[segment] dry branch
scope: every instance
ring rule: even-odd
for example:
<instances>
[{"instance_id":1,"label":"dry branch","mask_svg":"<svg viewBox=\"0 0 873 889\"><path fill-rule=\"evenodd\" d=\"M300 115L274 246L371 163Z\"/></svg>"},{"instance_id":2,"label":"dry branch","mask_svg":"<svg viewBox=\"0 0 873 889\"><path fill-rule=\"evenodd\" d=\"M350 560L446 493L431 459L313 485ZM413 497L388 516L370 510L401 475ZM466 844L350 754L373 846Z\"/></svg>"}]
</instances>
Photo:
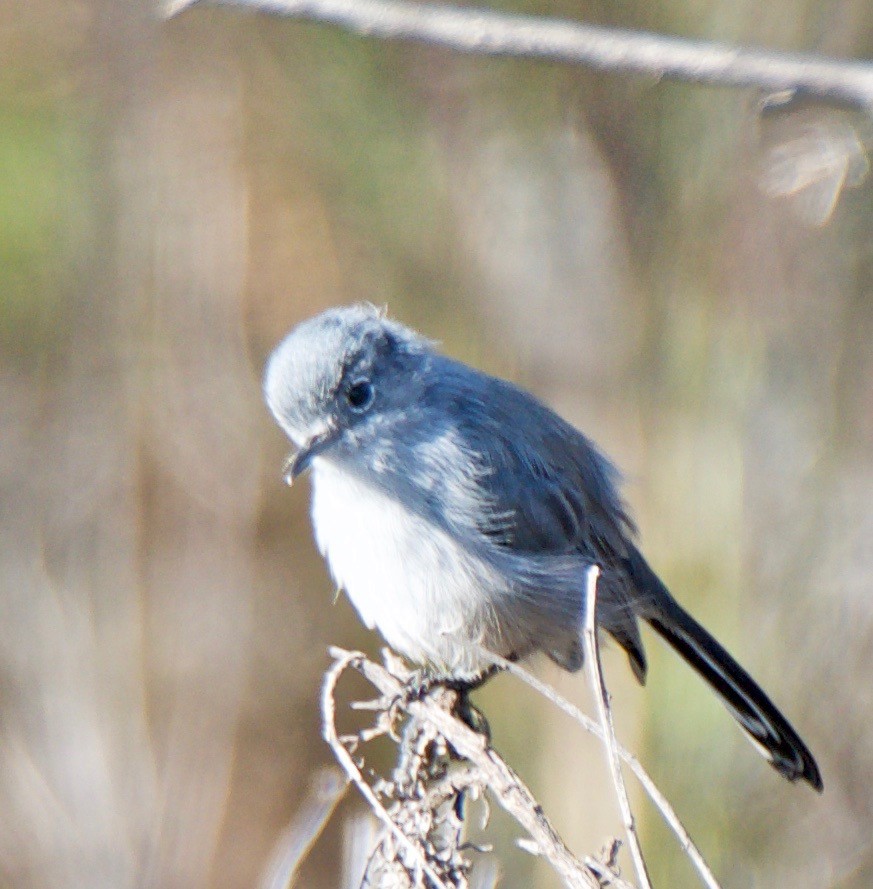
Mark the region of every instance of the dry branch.
<instances>
[{"instance_id":1,"label":"dry branch","mask_svg":"<svg viewBox=\"0 0 873 889\"><path fill-rule=\"evenodd\" d=\"M331 654L337 659L335 664L327 671L322 691L322 713L324 738L332 750L339 764L364 797L373 812L410 855L416 869L426 874L435 889L449 889L429 862L425 851L414 838L408 837L397 825L387 812L372 787L367 783L349 751L337 733L335 721L335 687L342 673L351 665L366 675L362 667L367 659L360 653L331 649ZM400 694L401 688L398 682L395 696ZM385 689L379 689L386 695Z\"/></svg>"},{"instance_id":2,"label":"dry branch","mask_svg":"<svg viewBox=\"0 0 873 889\"><path fill-rule=\"evenodd\" d=\"M599 566L591 565L586 572L585 619L583 634L587 670L598 711L608 762L637 876L641 889L651 889L651 882L635 826L635 822L623 778L608 693L603 676L596 624L597 583L599 575Z\"/></svg>"},{"instance_id":3,"label":"dry branch","mask_svg":"<svg viewBox=\"0 0 873 889\"><path fill-rule=\"evenodd\" d=\"M317 840L343 796L348 785L342 774L334 766L318 771L312 778L309 791L294 820L282 834L276 844L272 859L260 884L260 889L289 889L293 884L300 866Z\"/></svg>"},{"instance_id":4,"label":"dry branch","mask_svg":"<svg viewBox=\"0 0 873 889\"><path fill-rule=\"evenodd\" d=\"M603 70L732 87L755 87L770 92L792 91L868 109L873 105L873 65L867 62L835 60L819 56L778 52L714 42L696 41L638 31L615 29L565 20L497 12L490 10L388 0L209 0L217 4L332 24L362 35L386 39L413 40L468 53L542 59L584 65ZM169 0L165 8L168 15L176 14L201 0Z\"/></svg>"},{"instance_id":5,"label":"dry branch","mask_svg":"<svg viewBox=\"0 0 873 889\"><path fill-rule=\"evenodd\" d=\"M719 883L672 806L636 757L619 744L616 748L619 756L628 766L639 781L646 793L676 837L683 852L688 856L705 885L710 889L720 889ZM585 730L604 741L602 727L577 707L519 664L495 657L496 662L507 671L516 676L572 718Z\"/></svg>"},{"instance_id":6,"label":"dry branch","mask_svg":"<svg viewBox=\"0 0 873 889\"><path fill-rule=\"evenodd\" d=\"M465 889L471 862L465 856L464 825L456 810L467 795L476 798L487 790L530 835L523 847L546 858L569 886L613 886L619 889L634 889L614 870L614 852L579 860L566 847L527 788L490 745L484 736L456 717L457 692L438 686L426 694L410 694L414 676L395 655L386 650L384 668L368 660L362 653L331 648L336 663L326 673L322 696L324 735L350 780L357 785L386 830L370 857L370 863L394 869L392 886L444 886ZM494 656L494 663L512 672L602 740L611 736L610 757L621 758L631 769L675 835L708 889L719 889L718 882L669 803L635 757L617 743L603 712L600 725L520 666ZM339 736L335 724L335 688L342 674L350 668L360 673L381 693L377 700L350 704L352 710L373 712L375 725L348 736ZM373 739L387 734L398 745L399 755L392 782L364 777L363 745ZM587 654L589 665L594 664L593 680L609 712L596 638ZM453 820L454 838L438 850L429 836L440 823ZM645 868L638 842L632 852L636 865L644 875ZM586 595L596 597L596 575L588 575ZM623 815L633 837L633 818L625 801ZM404 729L399 737L394 728L405 720ZM640 877L640 887L647 885L647 875ZM590 625L585 644L592 645ZM450 817L438 814L442 806ZM403 879L397 882L397 867Z\"/></svg>"},{"instance_id":7,"label":"dry branch","mask_svg":"<svg viewBox=\"0 0 873 889\"><path fill-rule=\"evenodd\" d=\"M336 662L327 673L322 697L325 737L344 770L359 788L405 856L402 862L410 876L409 885L415 885L415 866L435 886L466 886L462 867L446 870L442 863L454 861L448 853L436 854L420 823L435 824L436 814L429 820L421 818L422 811L435 813L440 806L457 799L463 790L485 791L518 822L531 838L525 846L549 861L566 886L583 889L605 886L632 889L605 861L578 859L565 845L525 784L490 745L485 737L453 715L456 692L439 687L423 696L409 696L408 682L411 675L398 660L387 653L385 667L371 662L362 653L331 649ZM349 668L357 670L381 693L381 714L377 716L376 728L348 738L341 738L335 727L334 689L341 674ZM395 772L394 786L372 786L364 779L362 769L355 759L360 739L391 731L385 714L408 716L410 721L402 733L400 766ZM451 764L430 780L435 761L433 750L451 751ZM380 794L399 800L389 811L379 798ZM416 828L408 832L400 827L407 822Z\"/></svg>"}]
</instances>

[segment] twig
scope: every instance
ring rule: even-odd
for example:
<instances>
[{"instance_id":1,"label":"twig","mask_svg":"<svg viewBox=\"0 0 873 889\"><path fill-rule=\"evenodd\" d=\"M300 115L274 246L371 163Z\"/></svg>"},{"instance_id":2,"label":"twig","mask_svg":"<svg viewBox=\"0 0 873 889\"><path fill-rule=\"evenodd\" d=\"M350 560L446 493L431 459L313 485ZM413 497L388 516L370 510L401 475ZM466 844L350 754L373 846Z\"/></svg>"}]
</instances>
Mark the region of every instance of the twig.
<instances>
[{"instance_id":1,"label":"twig","mask_svg":"<svg viewBox=\"0 0 873 889\"><path fill-rule=\"evenodd\" d=\"M607 757L622 816L635 869L641 889L651 889L651 883L636 829L635 822L621 770L608 691L603 677L597 633L596 616L597 581L599 574L598 565L591 565L586 572L586 590L585 603L586 613L583 635L586 658L586 665L602 728Z\"/></svg>"},{"instance_id":2,"label":"twig","mask_svg":"<svg viewBox=\"0 0 873 889\"><path fill-rule=\"evenodd\" d=\"M713 42L688 40L645 32L609 28L566 20L502 13L486 9L450 7L432 3L413 3L400 0L214 0L216 4L329 23L366 36L421 41L468 53L544 59L586 65L603 70L641 74L693 82L736 87L754 87L773 92L791 90L868 109L873 103L873 65L866 62L842 61L819 56L778 52ZM200 0L167 0L166 15L177 14Z\"/></svg>"},{"instance_id":3,"label":"twig","mask_svg":"<svg viewBox=\"0 0 873 889\"><path fill-rule=\"evenodd\" d=\"M372 663L361 653L332 648L331 655L339 661L328 672L322 694L322 707L326 724L333 726L333 704L327 707L323 697L328 690L327 677L332 677L330 694L341 672L349 667L355 668L380 690L386 700L397 700L401 694L406 673L399 660L391 661L387 659L390 653L386 652L387 670ZM630 768L678 840L681 848L698 871L702 881L710 889L720 889L720 885L673 808L637 759L620 745L616 745L617 753ZM494 662L526 683L561 709L588 731L603 740L604 734L601 726L546 684L516 663L494 656ZM410 714L420 719L428 719L432 713L438 716L438 729L451 731L452 726L464 733L470 730L433 702L412 700L406 708ZM586 858L584 862L590 875L602 876L602 869L599 864ZM480 749L483 741L479 735L471 733L475 749ZM467 779L455 774L456 786L461 787L468 783ZM478 761L467 755L472 751L455 748L478 767ZM545 857L550 858L549 847L537 841L538 848L542 849ZM544 817L528 791L529 802L536 808L535 814ZM611 884L620 887L629 885L610 876ZM382 821L392 818L380 804ZM360 772L351 762L354 775L363 782ZM454 745L457 739L453 732L448 736ZM342 747L333 727L331 734ZM343 747L347 763L352 761ZM370 794L363 791L366 798L370 800ZM519 823L528 826L519 817Z\"/></svg>"},{"instance_id":4,"label":"twig","mask_svg":"<svg viewBox=\"0 0 873 889\"><path fill-rule=\"evenodd\" d=\"M299 813L283 833L276 845L272 861L261 883L261 889L288 889L293 883L300 865L320 835L346 790L348 783L334 767L319 770L313 777L309 791Z\"/></svg>"},{"instance_id":5,"label":"twig","mask_svg":"<svg viewBox=\"0 0 873 889\"><path fill-rule=\"evenodd\" d=\"M637 758L619 744L617 750L619 755L632 771L678 840L682 851L689 857L708 889L721 889L718 881L670 803L662 793ZM502 658L493 657L494 662L520 679L557 706L589 732L602 740L604 736L601 727L577 707L519 664Z\"/></svg>"},{"instance_id":6,"label":"twig","mask_svg":"<svg viewBox=\"0 0 873 889\"><path fill-rule=\"evenodd\" d=\"M564 844L528 788L494 750L488 746L483 736L472 730L431 697L410 700L403 706L413 718L433 726L451 745L460 757L469 761L480 771L483 783L507 812L527 831L540 854L550 862L565 884L572 889L596 889L604 884L594 870L576 858ZM329 673L334 676L350 666L358 670L385 696L396 698L404 694L404 685L391 671L368 660L363 654L332 648L331 655L338 660ZM610 884L620 889L633 889L627 883L609 875ZM374 794L366 785L368 803Z\"/></svg>"},{"instance_id":7,"label":"twig","mask_svg":"<svg viewBox=\"0 0 873 889\"><path fill-rule=\"evenodd\" d=\"M327 671L322 688L321 703L323 726L323 736L340 765L362 794L374 813L409 852L436 889L448 889L430 865L423 851L400 830L391 818L368 783L364 779L345 746L341 742L336 732L334 691L340 675L353 663L359 665L364 656L358 652L350 652L333 648L330 653L337 659L333 666ZM400 687L398 683L395 694L399 693Z\"/></svg>"}]
</instances>

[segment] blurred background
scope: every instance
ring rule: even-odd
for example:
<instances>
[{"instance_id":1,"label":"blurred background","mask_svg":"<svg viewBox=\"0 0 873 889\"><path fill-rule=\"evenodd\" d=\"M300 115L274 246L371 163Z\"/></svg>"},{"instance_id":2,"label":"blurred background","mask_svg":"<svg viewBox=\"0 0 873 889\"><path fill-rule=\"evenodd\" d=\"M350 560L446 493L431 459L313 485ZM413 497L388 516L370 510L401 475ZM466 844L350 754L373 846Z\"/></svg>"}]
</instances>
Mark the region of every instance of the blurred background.
<instances>
[{"instance_id":1,"label":"blurred background","mask_svg":"<svg viewBox=\"0 0 873 889\"><path fill-rule=\"evenodd\" d=\"M11 887L256 887L328 752L319 737L317 694L330 643L379 649L332 586L309 537L308 482L287 490L279 473L288 445L263 408L259 379L266 355L292 324L333 304L369 299L442 342L449 353L527 386L590 434L622 466L648 558L682 601L729 646L785 710L820 759L825 796L785 783L754 753L704 686L651 636L649 687L637 689L619 652L604 654L621 736L651 770L727 886L861 887L873 885L873 394L873 192L864 178L865 123L850 111L812 106L761 111L758 95L601 74L554 64L464 57L427 47L364 41L329 28L198 7L167 23L143 0L6 0L0 9L0 473L0 885ZM500 749L529 782L575 852L591 854L621 828L599 747L511 678L500 677L478 697ZM861 59L873 52L873 9L861 0L574 3L513 1L506 8ZM696 886L689 867L653 812L637 795L644 845L657 886ZM351 793L304 867L299 886L339 887L344 824L362 806ZM554 876L511 848L503 857L506 887L557 886ZM584 680L536 665L566 695L588 707Z\"/></svg>"}]
</instances>

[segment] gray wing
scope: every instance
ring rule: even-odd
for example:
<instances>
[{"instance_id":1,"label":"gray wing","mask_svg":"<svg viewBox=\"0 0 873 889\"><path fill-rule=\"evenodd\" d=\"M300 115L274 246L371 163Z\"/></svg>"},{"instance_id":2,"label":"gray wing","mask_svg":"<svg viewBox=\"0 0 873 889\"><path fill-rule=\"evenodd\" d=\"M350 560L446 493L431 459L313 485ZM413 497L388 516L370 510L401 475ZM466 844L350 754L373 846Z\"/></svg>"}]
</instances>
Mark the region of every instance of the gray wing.
<instances>
[{"instance_id":1,"label":"gray wing","mask_svg":"<svg viewBox=\"0 0 873 889\"><path fill-rule=\"evenodd\" d=\"M450 433L472 467L463 484L453 484L455 490L443 492L447 524L472 523L489 545L519 556L533 555L537 564L566 563L569 555L599 564L604 574L598 592L598 620L628 652L635 674L642 680L645 673L645 659L632 606L632 591L626 566L635 529L618 491L618 472L585 436L536 399L511 384L463 368L456 371L449 360L441 370L439 389L433 397L444 401L436 415L452 417ZM564 647L546 652L568 670L582 666L577 633L573 631ZM469 510L472 493L478 508ZM581 588L574 591L581 601Z\"/></svg>"},{"instance_id":2,"label":"gray wing","mask_svg":"<svg viewBox=\"0 0 873 889\"><path fill-rule=\"evenodd\" d=\"M562 554L575 551L595 559L605 567L628 556L628 541L636 531L618 491L619 474L613 465L585 436L532 396L503 381L487 378L481 392L477 387L468 392L462 410L458 412L457 430L463 445L477 463L476 481L494 519L483 523L481 530L500 544L521 552Z\"/></svg>"}]
</instances>

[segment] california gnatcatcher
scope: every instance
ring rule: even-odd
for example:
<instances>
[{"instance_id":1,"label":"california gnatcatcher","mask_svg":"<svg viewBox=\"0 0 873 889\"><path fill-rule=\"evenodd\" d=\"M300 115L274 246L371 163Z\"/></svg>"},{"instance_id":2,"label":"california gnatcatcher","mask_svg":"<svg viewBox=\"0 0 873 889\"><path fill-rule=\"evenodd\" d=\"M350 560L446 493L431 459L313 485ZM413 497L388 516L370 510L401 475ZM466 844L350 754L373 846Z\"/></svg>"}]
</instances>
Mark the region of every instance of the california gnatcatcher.
<instances>
[{"instance_id":1,"label":"california gnatcatcher","mask_svg":"<svg viewBox=\"0 0 873 889\"><path fill-rule=\"evenodd\" d=\"M367 627L377 628L391 646L409 658L454 679L473 680L492 665L489 652L513 660L540 650L568 671L578 671L583 663L584 576L590 564L600 566L596 621L625 650L638 681L645 680L646 660L637 620L643 618L704 678L769 762L790 781L802 779L821 791L821 775L811 752L768 697L726 650L676 602L635 546L635 528L617 488L618 472L587 438L527 392L438 353L432 342L367 305L331 309L297 326L274 351L266 371L264 389L272 413L298 449L287 465L287 481L312 468L312 519L317 543L338 586L346 591Z\"/></svg>"}]
</instances>

